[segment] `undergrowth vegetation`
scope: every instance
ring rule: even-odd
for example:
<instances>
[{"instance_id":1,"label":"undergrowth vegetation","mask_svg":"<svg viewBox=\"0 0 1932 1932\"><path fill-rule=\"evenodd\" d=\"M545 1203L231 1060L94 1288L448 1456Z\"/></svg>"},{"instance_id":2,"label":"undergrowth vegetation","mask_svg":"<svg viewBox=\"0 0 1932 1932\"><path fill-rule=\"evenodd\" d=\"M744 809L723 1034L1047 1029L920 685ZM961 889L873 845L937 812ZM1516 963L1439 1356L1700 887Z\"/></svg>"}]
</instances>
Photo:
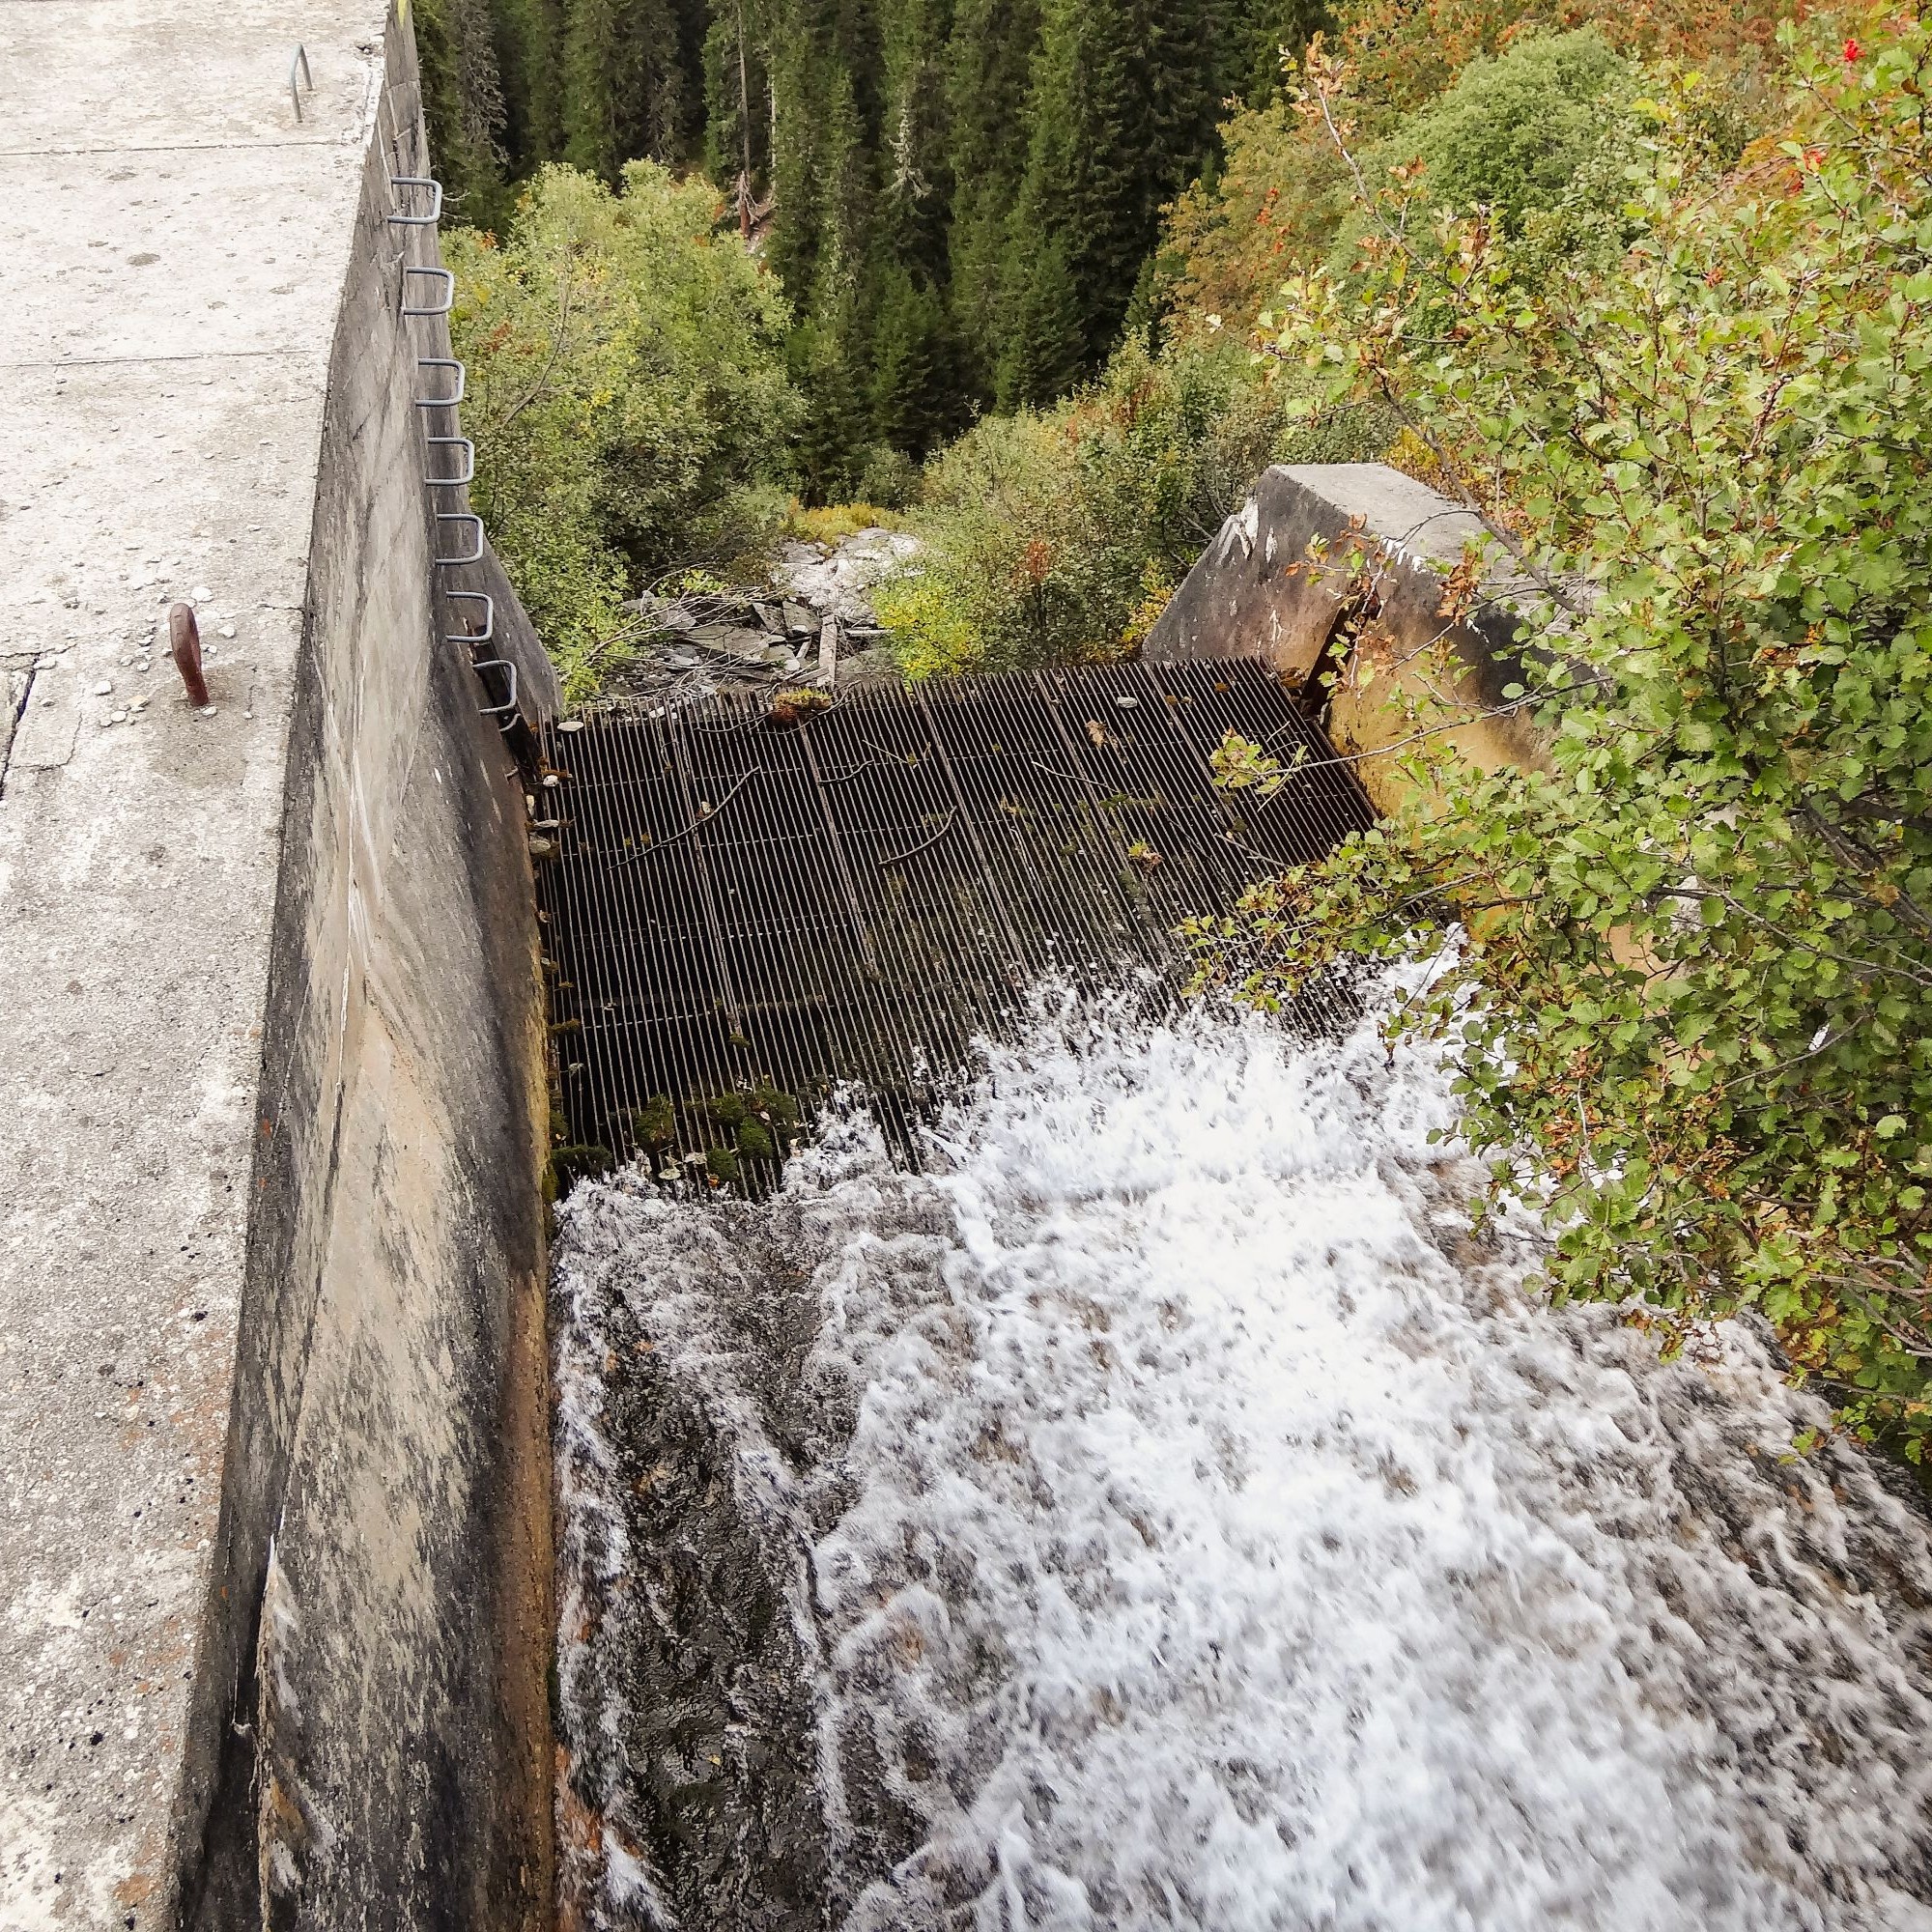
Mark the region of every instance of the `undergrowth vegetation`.
<instances>
[{"instance_id":1,"label":"undergrowth vegetation","mask_svg":"<svg viewBox=\"0 0 1932 1932\"><path fill-rule=\"evenodd\" d=\"M545 168L526 191L503 237L459 229L446 238L446 258L458 280L451 336L469 372L466 419L478 449L474 500L573 697L587 695L623 646L622 602L643 584L695 568L718 568L770 544L785 513L785 440L802 409L786 374L781 341L789 313L776 280L733 234L718 234L719 198L702 180L678 181L652 162L627 166L619 192L569 167Z\"/></svg>"},{"instance_id":2,"label":"undergrowth vegetation","mask_svg":"<svg viewBox=\"0 0 1932 1932\"><path fill-rule=\"evenodd\" d=\"M1289 385L1254 382L1244 353L1214 344L1155 355L1136 337L1116 353L1104 380L1055 410L990 417L928 464L921 504L906 521L923 550L875 599L911 676L1104 659L1133 649L1256 474L1273 460L1346 456L1379 413L1346 403L1310 424L1293 417Z\"/></svg>"},{"instance_id":3,"label":"undergrowth vegetation","mask_svg":"<svg viewBox=\"0 0 1932 1932\"><path fill-rule=\"evenodd\" d=\"M1563 622L1561 652L1532 657L1508 701L1533 706L1550 747L1545 769L1480 772L1447 753L1425 705L1403 757L1417 804L1195 930L1205 975L1272 1003L1349 960L1435 955L1435 973L1394 1024L1460 1040L1464 1136L1492 1156L1499 1190L1532 1173L1553 1191L1560 1293L1639 1302L1675 1341L1716 1317L1755 1309L1855 1428L1920 1459L1932 1419L1932 34L1892 15L1831 42L1789 32L1785 127L1731 166L1705 79L1680 71L1629 105L1644 128L1626 163L1615 251L1538 252L1525 224L1431 212L1411 178L1365 175L1359 246L1345 275L1321 266L1292 277L1276 300L1269 350L1315 405L1351 400L1388 411L1437 478L1486 515L1498 560L1541 586L1536 623ZM1348 169L1350 73L1316 50L1303 104Z\"/></svg>"}]
</instances>

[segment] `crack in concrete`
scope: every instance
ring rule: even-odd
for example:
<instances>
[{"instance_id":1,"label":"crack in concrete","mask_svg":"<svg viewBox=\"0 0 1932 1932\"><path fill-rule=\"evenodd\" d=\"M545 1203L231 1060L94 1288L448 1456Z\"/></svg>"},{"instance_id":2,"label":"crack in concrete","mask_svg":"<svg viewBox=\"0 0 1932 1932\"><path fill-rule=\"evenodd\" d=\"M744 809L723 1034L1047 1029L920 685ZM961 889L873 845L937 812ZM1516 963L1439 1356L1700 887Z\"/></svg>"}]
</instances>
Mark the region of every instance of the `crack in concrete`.
<instances>
[{"instance_id":1,"label":"crack in concrete","mask_svg":"<svg viewBox=\"0 0 1932 1932\"><path fill-rule=\"evenodd\" d=\"M19 668L0 667L0 677L5 679L7 704L0 711L0 796L4 796L10 759L17 727L30 700L35 673L31 661Z\"/></svg>"}]
</instances>

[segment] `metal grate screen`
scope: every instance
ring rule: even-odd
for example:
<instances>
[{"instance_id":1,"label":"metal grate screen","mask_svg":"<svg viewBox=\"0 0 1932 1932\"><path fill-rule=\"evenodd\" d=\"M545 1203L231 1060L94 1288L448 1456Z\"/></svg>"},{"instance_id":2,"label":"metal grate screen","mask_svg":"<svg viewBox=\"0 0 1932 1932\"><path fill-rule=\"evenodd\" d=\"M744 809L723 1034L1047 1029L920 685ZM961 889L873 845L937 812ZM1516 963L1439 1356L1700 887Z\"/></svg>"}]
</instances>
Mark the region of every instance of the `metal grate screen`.
<instances>
[{"instance_id":1,"label":"metal grate screen","mask_svg":"<svg viewBox=\"0 0 1932 1932\"><path fill-rule=\"evenodd\" d=\"M659 717L618 710L548 737L555 854L539 867L564 1111L579 1145L677 1160L709 1149L714 1175L750 1179L839 1080L861 1080L888 1131L904 1148L920 1111L966 1065L975 1034L999 1030L1031 981L1051 969L1090 985L1138 964L1177 986L1184 963L1171 931L1187 914L1224 910L1248 883L1284 864L1318 857L1372 814L1353 778L1260 662L1118 666L860 689L788 725L773 722L766 696L730 694ZM1214 789L1208 758L1231 728L1285 758L1305 745L1311 762L1267 803Z\"/></svg>"}]
</instances>

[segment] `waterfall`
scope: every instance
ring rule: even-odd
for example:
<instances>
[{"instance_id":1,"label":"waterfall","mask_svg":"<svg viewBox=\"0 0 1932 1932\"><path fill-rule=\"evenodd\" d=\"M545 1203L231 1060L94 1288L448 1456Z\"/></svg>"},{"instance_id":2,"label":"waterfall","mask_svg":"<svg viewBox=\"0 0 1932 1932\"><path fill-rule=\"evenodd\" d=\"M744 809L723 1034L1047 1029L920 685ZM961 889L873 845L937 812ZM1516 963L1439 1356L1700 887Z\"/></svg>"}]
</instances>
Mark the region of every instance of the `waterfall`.
<instances>
[{"instance_id":1,"label":"waterfall","mask_svg":"<svg viewBox=\"0 0 1932 1932\"><path fill-rule=\"evenodd\" d=\"M1793 1453L1826 1416L1746 1325L1718 1329L1674 1362L1616 1310L1550 1308L1533 1290L1542 1231L1520 1210L1473 1232L1465 1209L1481 1176L1454 1140L1450 1070L1422 1047L1384 1048L1369 1021L1344 1039L1300 1040L1263 1017L1202 1009L1159 1020L1050 990L932 1132L923 1172L898 1170L859 1106L835 1116L770 1201L672 1197L639 1175L583 1186L562 1208L555 1274L564 1588L560 1636L566 1859L587 1918L612 1927L1201 1928L1201 1932L1718 1932L1932 1925L1931 1533L1896 1478L1843 1442Z\"/></svg>"}]
</instances>

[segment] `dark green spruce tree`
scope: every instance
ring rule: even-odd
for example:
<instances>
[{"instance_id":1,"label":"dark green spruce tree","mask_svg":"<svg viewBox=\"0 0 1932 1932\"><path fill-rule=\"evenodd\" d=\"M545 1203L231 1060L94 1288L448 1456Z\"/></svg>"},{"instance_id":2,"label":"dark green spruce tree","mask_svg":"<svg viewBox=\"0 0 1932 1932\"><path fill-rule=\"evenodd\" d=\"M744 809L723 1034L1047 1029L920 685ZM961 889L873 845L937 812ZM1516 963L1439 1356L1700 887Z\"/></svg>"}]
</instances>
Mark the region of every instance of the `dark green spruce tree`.
<instances>
[{"instance_id":1,"label":"dark green spruce tree","mask_svg":"<svg viewBox=\"0 0 1932 1932\"><path fill-rule=\"evenodd\" d=\"M865 461L870 412L852 359L852 347L859 338L852 299L808 315L794 329L788 346L789 374L807 402L807 413L794 448L799 493L807 502L823 503L848 498L854 494Z\"/></svg>"},{"instance_id":2,"label":"dark green spruce tree","mask_svg":"<svg viewBox=\"0 0 1932 1932\"><path fill-rule=\"evenodd\" d=\"M506 155L501 140L504 125L504 103L490 0L416 0L413 14L424 103L436 164L454 218L486 225L497 216L503 200Z\"/></svg>"},{"instance_id":3,"label":"dark green spruce tree","mask_svg":"<svg viewBox=\"0 0 1932 1932\"><path fill-rule=\"evenodd\" d=\"M879 261L910 270L927 287L943 287L948 271L948 240L952 191L945 59L952 0L876 0L881 41L879 159L875 243Z\"/></svg>"},{"instance_id":4,"label":"dark green spruce tree","mask_svg":"<svg viewBox=\"0 0 1932 1932\"><path fill-rule=\"evenodd\" d=\"M865 285L870 320L869 367L873 440L919 457L965 423L968 389L949 303L950 232L953 185L946 61L952 0L878 0L883 60L880 93L880 155Z\"/></svg>"},{"instance_id":5,"label":"dark green spruce tree","mask_svg":"<svg viewBox=\"0 0 1932 1932\"><path fill-rule=\"evenodd\" d=\"M775 102L772 165L777 215L769 249L771 261L800 310L829 314L854 287L865 256L877 157L876 47L868 13L862 20L847 0L788 0L774 24L771 72Z\"/></svg>"},{"instance_id":6,"label":"dark green spruce tree","mask_svg":"<svg viewBox=\"0 0 1932 1932\"><path fill-rule=\"evenodd\" d=\"M503 143L512 179L526 177L535 167L561 155L564 143L564 98L562 69L563 0L495 0L496 36L504 107Z\"/></svg>"},{"instance_id":7,"label":"dark green spruce tree","mask_svg":"<svg viewBox=\"0 0 1932 1932\"><path fill-rule=\"evenodd\" d=\"M948 122L948 160L952 186L948 244L949 288L953 324L966 360L964 379L977 398L990 402L997 384L1008 309L1004 281L1009 233L1027 165L1030 88L1040 33L1040 0L958 0L945 59Z\"/></svg>"},{"instance_id":8,"label":"dark green spruce tree","mask_svg":"<svg viewBox=\"0 0 1932 1932\"><path fill-rule=\"evenodd\" d=\"M1039 235L1028 249L1014 243L1006 262L1003 296L1004 329L995 374L997 404L1004 411L1046 405L1075 386L1090 368L1086 322L1069 265L1064 237L1051 233Z\"/></svg>"},{"instance_id":9,"label":"dark green spruce tree","mask_svg":"<svg viewBox=\"0 0 1932 1932\"><path fill-rule=\"evenodd\" d=\"M1026 174L1008 233L1003 270L1007 340L1000 367L999 399L1003 408L1049 399L1041 384L1057 380L1069 363L1078 374L1096 370L1118 338L1145 261L1157 240L1161 210L1211 156L1227 47L1216 0L1048 0L1034 80Z\"/></svg>"},{"instance_id":10,"label":"dark green spruce tree","mask_svg":"<svg viewBox=\"0 0 1932 1932\"><path fill-rule=\"evenodd\" d=\"M801 490L809 500L830 500L850 494L863 468L869 427L866 403L871 315L865 297L877 132L867 122L862 86L838 6L803 0L797 9L814 31L776 50L775 74L778 113L774 173L777 216L769 251L801 317L791 363L809 405L800 441Z\"/></svg>"},{"instance_id":11,"label":"dark green spruce tree","mask_svg":"<svg viewBox=\"0 0 1932 1932\"><path fill-rule=\"evenodd\" d=\"M690 109L678 14L670 0L564 0L562 44L564 159L613 184L627 159L648 157L668 163L682 159Z\"/></svg>"},{"instance_id":12,"label":"dark green spruce tree","mask_svg":"<svg viewBox=\"0 0 1932 1932\"><path fill-rule=\"evenodd\" d=\"M715 0L702 52L705 119L704 149L707 171L725 196L730 215L748 237L763 228L774 210L773 183L775 108L770 54L772 15L771 0Z\"/></svg>"},{"instance_id":13,"label":"dark green spruce tree","mask_svg":"<svg viewBox=\"0 0 1932 1932\"><path fill-rule=\"evenodd\" d=\"M1333 16L1324 0L1233 0L1228 27L1230 65L1225 83L1228 91L1237 95L1251 106L1262 107L1281 94L1284 85L1283 51L1298 57L1316 31L1333 26Z\"/></svg>"},{"instance_id":14,"label":"dark green spruce tree","mask_svg":"<svg viewBox=\"0 0 1932 1932\"><path fill-rule=\"evenodd\" d=\"M923 456L964 425L969 400L960 373L961 357L942 290L918 269L899 265L883 269L876 277L870 351L871 427L874 440L914 456Z\"/></svg>"}]
</instances>

